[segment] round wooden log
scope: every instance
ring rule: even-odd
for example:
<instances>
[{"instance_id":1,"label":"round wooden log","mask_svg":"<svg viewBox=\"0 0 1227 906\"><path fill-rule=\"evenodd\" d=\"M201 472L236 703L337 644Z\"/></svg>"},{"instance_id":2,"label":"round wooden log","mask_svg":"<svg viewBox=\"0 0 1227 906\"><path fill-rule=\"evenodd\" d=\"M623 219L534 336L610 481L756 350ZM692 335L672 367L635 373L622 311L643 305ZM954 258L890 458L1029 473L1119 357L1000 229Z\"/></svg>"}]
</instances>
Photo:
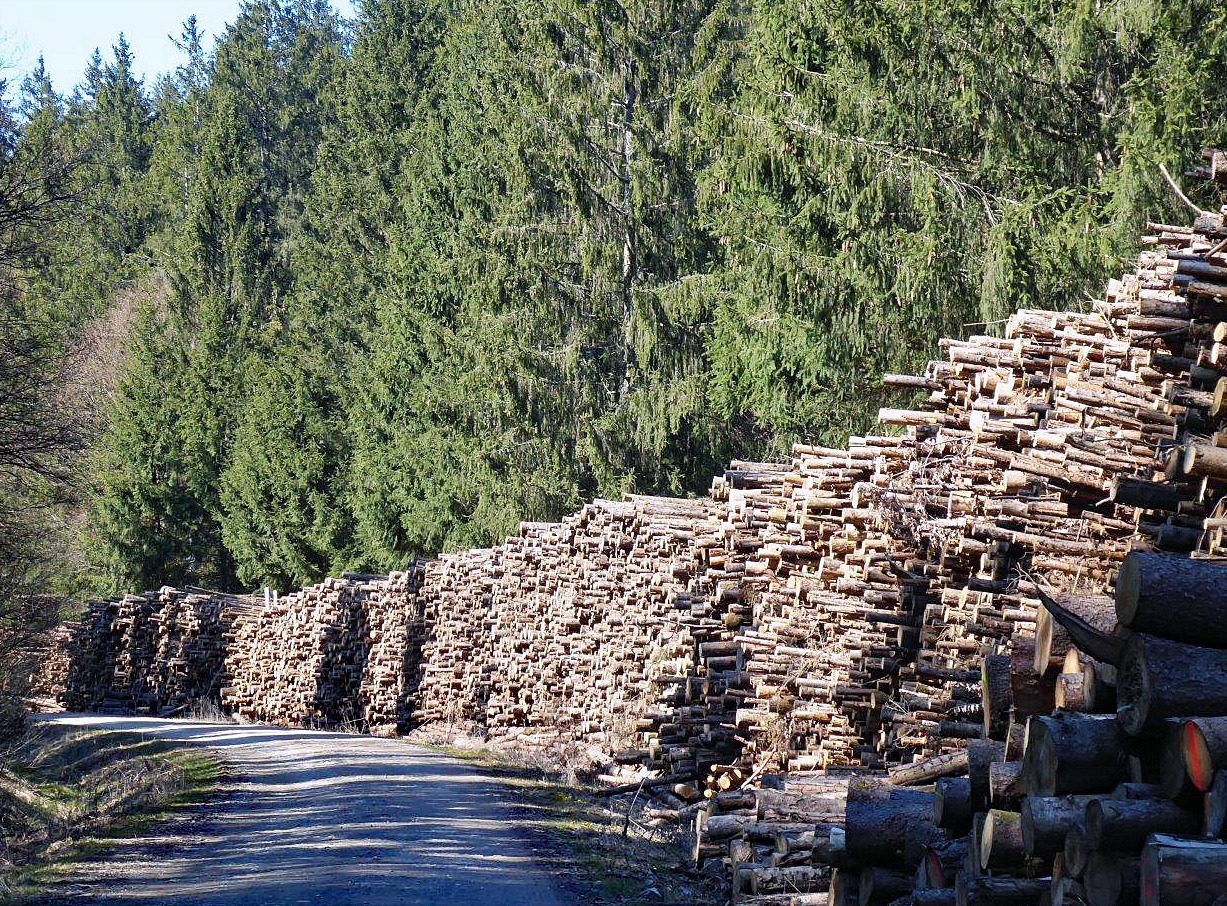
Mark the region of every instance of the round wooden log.
<instances>
[{"instance_id":1,"label":"round wooden log","mask_svg":"<svg viewBox=\"0 0 1227 906\"><path fill-rule=\"evenodd\" d=\"M995 809L1013 809L1026 793L1021 786L1022 762L993 762L990 766L990 804Z\"/></svg>"},{"instance_id":2,"label":"round wooden log","mask_svg":"<svg viewBox=\"0 0 1227 906\"><path fill-rule=\"evenodd\" d=\"M1070 877L1081 878L1086 866L1091 850L1087 837L1085 826L1085 818L1075 824L1067 831L1063 851L1065 870Z\"/></svg>"},{"instance_id":3,"label":"round wooden log","mask_svg":"<svg viewBox=\"0 0 1227 906\"><path fill-rule=\"evenodd\" d=\"M972 876L961 872L956 883L956 903L960 906L1035 906L1038 899L1049 888L1049 881L1045 879L1033 879L1002 877Z\"/></svg>"},{"instance_id":4,"label":"round wooden log","mask_svg":"<svg viewBox=\"0 0 1227 906\"><path fill-rule=\"evenodd\" d=\"M952 887L940 889L919 889L912 892L911 899L912 906L957 906L957 891Z\"/></svg>"},{"instance_id":5,"label":"round wooden log","mask_svg":"<svg viewBox=\"0 0 1227 906\"><path fill-rule=\"evenodd\" d=\"M986 816L980 841L980 858L981 868L988 870L999 870L1021 866L1025 860L1020 813L998 809L991 809Z\"/></svg>"},{"instance_id":6,"label":"round wooden log","mask_svg":"<svg viewBox=\"0 0 1227 906\"><path fill-rule=\"evenodd\" d=\"M1179 486L1132 477L1118 477L1113 480L1109 493L1110 499L1119 504L1144 509L1176 512L1183 499Z\"/></svg>"},{"instance_id":7,"label":"round wooden log","mask_svg":"<svg viewBox=\"0 0 1227 906\"><path fill-rule=\"evenodd\" d=\"M859 893L859 906L888 906L893 900L910 892L912 888L912 881L909 875L896 871L879 868L864 869L860 874Z\"/></svg>"},{"instance_id":8,"label":"round wooden log","mask_svg":"<svg viewBox=\"0 0 1227 906\"><path fill-rule=\"evenodd\" d=\"M1010 711L1012 704L1010 658L1005 655L988 655L982 661L981 677L984 733L985 737L996 740L1003 740L1008 727Z\"/></svg>"},{"instance_id":9,"label":"round wooden log","mask_svg":"<svg viewBox=\"0 0 1227 906\"><path fill-rule=\"evenodd\" d=\"M1227 566L1172 555L1136 551L1129 554L1122 564L1116 582L1116 611L1119 622L1132 630L1204 647L1227 647Z\"/></svg>"},{"instance_id":10,"label":"round wooden log","mask_svg":"<svg viewBox=\"0 0 1227 906\"><path fill-rule=\"evenodd\" d=\"M1203 717L1190 719L1181 723L1179 731L1180 747L1186 772L1193 785L1202 792L1209 790L1217 770L1227 767L1227 717Z\"/></svg>"},{"instance_id":11,"label":"round wooden log","mask_svg":"<svg viewBox=\"0 0 1227 906\"><path fill-rule=\"evenodd\" d=\"M1140 860L1136 857L1127 857L1109 853L1095 852L1090 857L1082 879L1085 897L1089 906L1115 906L1119 903L1136 903L1140 884Z\"/></svg>"},{"instance_id":12,"label":"round wooden log","mask_svg":"<svg viewBox=\"0 0 1227 906\"><path fill-rule=\"evenodd\" d=\"M1086 805L1086 824L1088 841L1093 849L1122 852L1137 851L1145 842L1150 833L1182 834L1195 834L1201 832L1202 814L1165 799L1116 800L1094 799Z\"/></svg>"},{"instance_id":13,"label":"round wooden log","mask_svg":"<svg viewBox=\"0 0 1227 906\"><path fill-rule=\"evenodd\" d=\"M1227 449L1217 447L1211 444L1199 444L1191 443L1185 445L1181 454L1179 469L1185 475L1207 476L1220 479L1227 478Z\"/></svg>"},{"instance_id":14,"label":"round wooden log","mask_svg":"<svg viewBox=\"0 0 1227 906\"><path fill-rule=\"evenodd\" d=\"M869 778L853 780L848 789L845 823L845 844L848 857L856 864L895 868L909 867L904 860L909 828L915 826L933 827L934 797L932 793L892 785L888 782Z\"/></svg>"},{"instance_id":15,"label":"round wooden log","mask_svg":"<svg viewBox=\"0 0 1227 906\"><path fill-rule=\"evenodd\" d=\"M970 785L970 804L973 812L988 810L990 799L990 763L1003 760L1005 747L1001 742L984 740L974 740L968 743L968 774Z\"/></svg>"},{"instance_id":16,"label":"round wooden log","mask_svg":"<svg viewBox=\"0 0 1227 906\"><path fill-rule=\"evenodd\" d=\"M1045 906L1085 906L1085 892L1081 881L1067 876L1059 878L1054 876L1051 880L1051 884L1049 892L1050 902Z\"/></svg>"},{"instance_id":17,"label":"round wooden log","mask_svg":"<svg viewBox=\"0 0 1227 906\"><path fill-rule=\"evenodd\" d=\"M1033 714L1050 712L1055 705L1055 678L1036 671L1034 667L1035 656L1034 641L1028 638L1016 637L1012 642L1010 658L1010 696L1012 704L1011 721L1021 721Z\"/></svg>"},{"instance_id":18,"label":"round wooden log","mask_svg":"<svg viewBox=\"0 0 1227 906\"><path fill-rule=\"evenodd\" d=\"M934 823L954 835L964 834L970 827L973 810L971 806L971 781L966 776L956 778L941 778L935 783Z\"/></svg>"},{"instance_id":19,"label":"round wooden log","mask_svg":"<svg viewBox=\"0 0 1227 906\"><path fill-rule=\"evenodd\" d=\"M858 873L842 868L837 867L832 870L829 883L828 894L830 906L856 906L859 897L860 885Z\"/></svg>"},{"instance_id":20,"label":"round wooden log","mask_svg":"<svg viewBox=\"0 0 1227 906\"><path fill-rule=\"evenodd\" d=\"M1165 727L1160 747L1160 759L1159 784L1166 798L1177 799L1187 792L1192 792L1196 790L1189 776L1184 753L1184 735L1182 731L1182 722L1178 720L1170 720Z\"/></svg>"},{"instance_id":21,"label":"round wooden log","mask_svg":"<svg viewBox=\"0 0 1227 906\"><path fill-rule=\"evenodd\" d=\"M967 859L969 850L969 841L966 835L961 838L948 841L940 845L928 847L917 872L917 878L924 878L924 886L937 887L947 887L951 885L958 872L964 865Z\"/></svg>"},{"instance_id":22,"label":"round wooden log","mask_svg":"<svg viewBox=\"0 0 1227 906\"><path fill-rule=\"evenodd\" d=\"M1047 608L1041 607L1037 612L1034 644L1033 667L1038 672L1047 674L1062 667L1065 657L1074 647L1068 632L1053 619ZM1103 595L1065 595L1058 598L1058 603L1088 623L1094 628L1105 633L1111 632L1116 624L1116 615L1113 599Z\"/></svg>"},{"instance_id":23,"label":"round wooden log","mask_svg":"<svg viewBox=\"0 0 1227 906\"><path fill-rule=\"evenodd\" d=\"M1054 797L1029 796L1024 799L1021 808L1024 849L1029 856L1048 858L1063 852L1066 836L1071 828L1084 819L1087 803L1094 797L1086 795Z\"/></svg>"},{"instance_id":24,"label":"round wooden log","mask_svg":"<svg viewBox=\"0 0 1227 906\"><path fill-rule=\"evenodd\" d=\"M1148 728L1160 725L1165 718L1182 716L1195 717L1227 714L1227 650L1197 647L1139 633L1128 639L1118 677L1117 692L1119 702L1117 716L1122 729L1133 736Z\"/></svg>"},{"instance_id":25,"label":"round wooden log","mask_svg":"<svg viewBox=\"0 0 1227 906\"><path fill-rule=\"evenodd\" d=\"M1119 729L1111 716L1058 712L1049 716L1034 716L1028 721L1026 746L1024 751L1022 784L1030 795L1049 796L1061 794L1107 792L1127 777L1127 762Z\"/></svg>"},{"instance_id":26,"label":"round wooden log","mask_svg":"<svg viewBox=\"0 0 1227 906\"><path fill-rule=\"evenodd\" d=\"M1063 673L1058 676L1055 694L1055 706L1061 709L1086 713L1095 711L1095 689L1093 669L1072 673Z\"/></svg>"},{"instance_id":27,"label":"round wooden log","mask_svg":"<svg viewBox=\"0 0 1227 906\"><path fill-rule=\"evenodd\" d=\"M1202 833L1209 837L1222 837L1227 827L1227 771L1217 772L1209 790L1203 796L1203 822Z\"/></svg>"},{"instance_id":28,"label":"round wooden log","mask_svg":"<svg viewBox=\"0 0 1227 906\"><path fill-rule=\"evenodd\" d=\"M1141 906L1211 906L1218 897L1227 890L1227 843L1196 838L1186 838L1157 834L1148 839L1142 853L1140 874Z\"/></svg>"}]
</instances>

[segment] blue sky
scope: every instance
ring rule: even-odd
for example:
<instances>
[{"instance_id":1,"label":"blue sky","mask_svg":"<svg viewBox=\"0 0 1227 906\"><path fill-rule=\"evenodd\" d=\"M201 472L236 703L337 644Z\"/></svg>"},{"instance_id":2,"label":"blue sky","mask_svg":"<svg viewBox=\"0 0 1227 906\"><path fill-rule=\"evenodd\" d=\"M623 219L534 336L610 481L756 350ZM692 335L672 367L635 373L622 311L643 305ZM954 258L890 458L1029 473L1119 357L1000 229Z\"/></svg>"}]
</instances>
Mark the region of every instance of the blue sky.
<instances>
[{"instance_id":1,"label":"blue sky","mask_svg":"<svg viewBox=\"0 0 1227 906\"><path fill-rule=\"evenodd\" d=\"M237 14L242 0L0 0L0 76L10 82L10 94L42 53L56 90L65 95L80 81L94 47L101 49L105 59L121 31L133 49L137 69L151 86L158 75L171 70L182 61L169 36L179 36L183 21L193 13L207 34L206 46L211 48L212 41ZM353 0L332 0L333 5L344 17L353 15Z\"/></svg>"}]
</instances>

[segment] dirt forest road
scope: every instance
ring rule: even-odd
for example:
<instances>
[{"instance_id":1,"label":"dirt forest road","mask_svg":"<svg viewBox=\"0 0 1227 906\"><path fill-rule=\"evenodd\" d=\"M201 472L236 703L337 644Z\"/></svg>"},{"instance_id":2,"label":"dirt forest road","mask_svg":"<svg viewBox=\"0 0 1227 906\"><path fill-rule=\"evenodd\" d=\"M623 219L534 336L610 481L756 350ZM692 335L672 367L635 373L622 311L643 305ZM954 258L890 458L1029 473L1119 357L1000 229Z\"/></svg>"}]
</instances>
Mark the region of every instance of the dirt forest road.
<instances>
[{"instance_id":1,"label":"dirt forest road","mask_svg":"<svg viewBox=\"0 0 1227 906\"><path fill-rule=\"evenodd\" d=\"M95 715L47 715L43 719L74 725L130 731L207 746L218 752L230 768L219 799L155 826L138 838L123 840L48 889L44 903L68 906L292 906L311 903L332 906L571 906L577 899L566 894L560 872L542 864L523 816L508 790L457 760L394 740L323 732Z\"/></svg>"}]
</instances>

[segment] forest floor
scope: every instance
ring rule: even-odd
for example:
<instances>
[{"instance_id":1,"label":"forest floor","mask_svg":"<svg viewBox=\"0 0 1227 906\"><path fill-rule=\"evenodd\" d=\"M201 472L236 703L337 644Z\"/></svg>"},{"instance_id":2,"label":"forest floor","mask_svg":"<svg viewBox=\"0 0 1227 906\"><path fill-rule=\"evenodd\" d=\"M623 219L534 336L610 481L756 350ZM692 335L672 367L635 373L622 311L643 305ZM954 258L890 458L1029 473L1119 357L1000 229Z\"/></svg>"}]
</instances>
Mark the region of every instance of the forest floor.
<instances>
[{"instance_id":1,"label":"forest floor","mask_svg":"<svg viewBox=\"0 0 1227 906\"><path fill-rule=\"evenodd\" d=\"M99 847L86 847L33 878L43 886L31 903L112 906L161 903L200 906L272 906L317 903L339 906L430 903L436 906L550 906L709 902L657 880L670 875L668 859L680 860L680 852L613 832L614 819L591 799L511 766L483 763L480 769L441 752L374 737L225 724L118 717L56 715L49 719L78 728L118 730L156 739L207 747L227 766L216 796Z\"/></svg>"}]
</instances>

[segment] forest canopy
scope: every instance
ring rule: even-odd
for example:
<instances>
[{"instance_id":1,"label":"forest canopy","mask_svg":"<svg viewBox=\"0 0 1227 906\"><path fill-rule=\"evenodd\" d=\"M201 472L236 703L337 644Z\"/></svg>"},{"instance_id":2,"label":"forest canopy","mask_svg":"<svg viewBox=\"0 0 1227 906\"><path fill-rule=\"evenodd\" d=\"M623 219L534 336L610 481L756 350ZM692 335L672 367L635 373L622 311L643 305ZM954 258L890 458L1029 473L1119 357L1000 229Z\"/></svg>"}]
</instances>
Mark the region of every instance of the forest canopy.
<instances>
[{"instance_id":1,"label":"forest canopy","mask_svg":"<svg viewBox=\"0 0 1227 906\"><path fill-rule=\"evenodd\" d=\"M354 22L339 20L326 0L250 0L216 40L184 23L181 66L152 85L140 81L124 37L86 62L80 85L53 86L41 66L3 96L0 153L5 180L50 179L64 205L17 268L5 268L6 330L35 330L46 347L89 359L69 379L90 389L43 405L71 408L88 441L72 458L71 492L38 509L65 587L95 591L191 584L225 589L297 586L341 569L397 569L415 555L500 541L522 519L554 519L595 495L701 493L728 459L781 458L795 440L833 443L869 427L882 397L880 374L920 367L942 337L985 331L1016 308L1084 306L1132 254L1143 223L1189 219L1158 167L1180 176L1204 146L1227 143L1227 6L1219 2L1032 0L642 0L360 0ZM0 500L43 492L8 481Z\"/></svg>"}]
</instances>

